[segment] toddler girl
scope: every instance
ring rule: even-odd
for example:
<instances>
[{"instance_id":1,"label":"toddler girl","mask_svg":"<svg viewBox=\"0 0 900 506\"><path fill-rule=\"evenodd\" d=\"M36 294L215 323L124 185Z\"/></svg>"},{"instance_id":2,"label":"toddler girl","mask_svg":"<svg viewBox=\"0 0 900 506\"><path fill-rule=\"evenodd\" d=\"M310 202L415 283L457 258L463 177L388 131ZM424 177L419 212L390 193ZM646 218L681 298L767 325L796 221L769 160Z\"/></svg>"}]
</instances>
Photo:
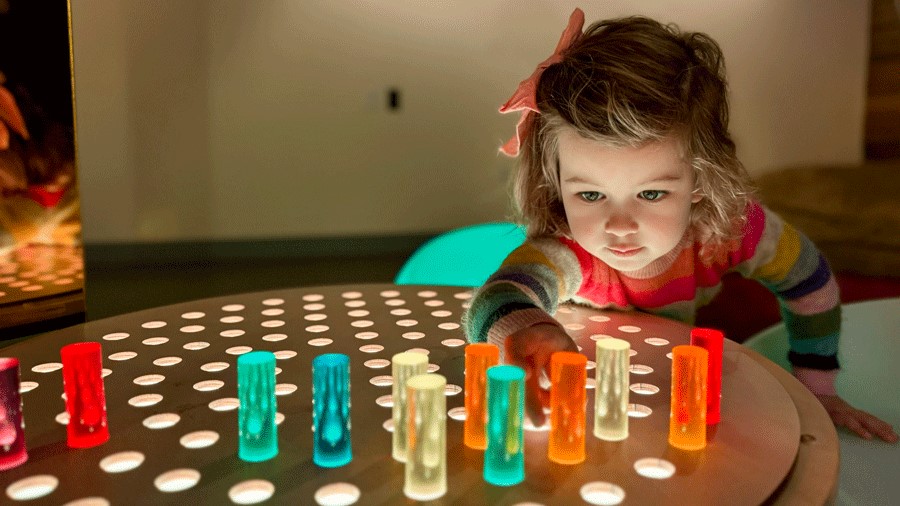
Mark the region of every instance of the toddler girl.
<instances>
[{"instance_id":1,"label":"toddler girl","mask_svg":"<svg viewBox=\"0 0 900 506\"><path fill-rule=\"evenodd\" d=\"M845 403L835 392L840 314L838 287L825 259L805 236L751 198L748 176L737 158L729 130L723 56L717 44L705 34L682 32L641 16L597 22L582 33L584 14L576 8L555 52L517 90L500 112L523 111L515 136L500 149L510 156L521 154L514 192L529 237L478 290L463 321L470 342L490 341L505 350L505 360L526 369L526 410L534 425L543 425L546 392L539 387L538 376L549 372L550 356L557 351L578 351L574 342L552 317L561 301L571 301L600 308L637 309L691 323L697 308L709 302L721 287L721 277L731 271L756 279L777 295L789 334L794 375L820 399L835 423L870 439L873 433L890 442L898 440L890 425Z\"/></svg>"}]
</instances>

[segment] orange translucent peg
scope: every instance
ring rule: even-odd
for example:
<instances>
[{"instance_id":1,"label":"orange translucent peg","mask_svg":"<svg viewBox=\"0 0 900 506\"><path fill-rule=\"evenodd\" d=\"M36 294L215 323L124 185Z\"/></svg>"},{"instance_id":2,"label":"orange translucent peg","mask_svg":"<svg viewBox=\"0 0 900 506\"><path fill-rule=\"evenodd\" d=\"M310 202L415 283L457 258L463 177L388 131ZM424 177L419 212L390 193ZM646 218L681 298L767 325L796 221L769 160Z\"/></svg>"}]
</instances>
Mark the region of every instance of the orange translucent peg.
<instances>
[{"instance_id":1,"label":"orange translucent peg","mask_svg":"<svg viewBox=\"0 0 900 506\"><path fill-rule=\"evenodd\" d=\"M576 464L585 461L586 399L586 356L573 352L556 352L551 356L550 427L548 451L548 459L561 464Z\"/></svg>"},{"instance_id":2,"label":"orange translucent peg","mask_svg":"<svg viewBox=\"0 0 900 506\"><path fill-rule=\"evenodd\" d=\"M669 444L683 450L699 450L706 446L707 379L708 369L708 352L699 346L682 345L673 347L672 357L671 406L670 417Z\"/></svg>"},{"instance_id":3,"label":"orange translucent peg","mask_svg":"<svg viewBox=\"0 0 900 506\"><path fill-rule=\"evenodd\" d=\"M485 429L487 420L486 389L487 369L499 364L499 348L495 345L487 343L472 343L465 348L465 404L466 418L464 424L464 444L470 448L484 450L487 446L487 442Z\"/></svg>"}]
</instances>

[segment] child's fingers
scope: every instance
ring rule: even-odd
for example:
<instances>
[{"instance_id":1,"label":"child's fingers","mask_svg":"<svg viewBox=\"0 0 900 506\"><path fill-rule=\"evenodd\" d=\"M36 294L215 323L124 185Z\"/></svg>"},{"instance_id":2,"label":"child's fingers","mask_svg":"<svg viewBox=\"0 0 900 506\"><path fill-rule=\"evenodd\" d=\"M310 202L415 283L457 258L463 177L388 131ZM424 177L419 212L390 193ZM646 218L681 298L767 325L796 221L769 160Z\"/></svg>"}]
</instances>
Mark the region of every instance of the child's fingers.
<instances>
[{"instance_id":1,"label":"child's fingers","mask_svg":"<svg viewBox=\"0 0 900 506\"><path fill-rule=\"evenodd\" d=\"M525 410L528 417L535 427L542 427L546 421L546 416L543 410L542 388L540 388L538 375L534 373L526 377L525 384Z\"/></svg>"},{"instance_id":2,"label":"child's fingers","mask_svg":"<svg viewBox=\"0 0 900 506\"><path fill-rule=\"evenodd\" d=\"M898 438L891 425L866 412L858 411L858 416L857 417L865 428L876 435L881 439L887 442L893 443L897 442Z\"/></svg>"},{"instance_id":3,"label":"child's fingers","mask_svg":"<svg viewBox=\"0 0 900 506\"><path fill-rule=\"evenodd\" d=\"M866 429L860 421L856 419L853 415L848 413L843 416L841 420L839 420L839 424L844 426L861 437L868 440L872 438L872 434Z\"/></svg>"}]
</instances>

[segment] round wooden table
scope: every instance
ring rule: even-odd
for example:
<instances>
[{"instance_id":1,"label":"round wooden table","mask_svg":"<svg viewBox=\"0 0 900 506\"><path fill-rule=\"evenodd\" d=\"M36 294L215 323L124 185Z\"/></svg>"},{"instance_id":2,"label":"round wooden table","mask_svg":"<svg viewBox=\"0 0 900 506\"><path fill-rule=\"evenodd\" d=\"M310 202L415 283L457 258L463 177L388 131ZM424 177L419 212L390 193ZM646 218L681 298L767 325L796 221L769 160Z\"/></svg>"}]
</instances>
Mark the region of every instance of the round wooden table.
<instances>
[{"instance_id":1,"label":"round wooden table","mask_svg":"<svg viewBox=\"0 0 900 506\"><path fill-rule=\"evenodd\" d=\"M448 494L428 504L609 504L610 490L624 495L623 504L823 504L833 499L838 469L838 445L835 429L818 401L793 377L757 353L727 340L723 360L722 422L708 429L708 447L695 453L677 450L667 444L672 346L689 342L690 326L643 313L604 311L564 304L557 315L591 362L594 357L594 340L606 335L629 340L633 348L630 403L630 437L614 444L587 435L587 461L570 467L547 460L547 432L529 430L525 435L526 480L513 488L489 485L482 479L483 453L462 445L465 336L459 322L472 291L466 288L383 285L309 287L212 298L132 313L44 334L0 350L0 355L19 358L29 462L0 474L4 499L32 497L23 504L250 504L354 504L405 504L414 503L403 496L404 466L391 458L390 409L390 359L394 353L416 349L429 353L430 370L447 378ZM111 440L92 449L76 450L66 447L59 347L77 341L101 342ZM322 353L346 353L351 359L353 461L345 466L328 470L313 465L311 423L311 361ZM278 371L279 455L262 463L242 462L237 456L236 357L253 349L276 352ZM588 427L592 426L593 389L588 392Z\"/></svg>"}]
</instances>

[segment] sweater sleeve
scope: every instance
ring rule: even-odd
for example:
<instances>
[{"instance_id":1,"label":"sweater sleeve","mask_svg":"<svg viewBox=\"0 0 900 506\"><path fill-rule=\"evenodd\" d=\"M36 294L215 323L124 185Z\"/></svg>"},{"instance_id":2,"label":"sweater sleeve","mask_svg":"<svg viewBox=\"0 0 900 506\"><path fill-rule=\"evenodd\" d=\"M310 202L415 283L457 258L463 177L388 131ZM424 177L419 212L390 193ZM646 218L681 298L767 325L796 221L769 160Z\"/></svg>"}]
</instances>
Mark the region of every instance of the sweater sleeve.
<instances>
[{"instance_id":1,"label":"sweater sleeve","mask_svg":"<svg viewBox=\"0 0 900 506\"><path fill-rule=\"evenodd\" d=\"M497 345L502 349L506 337L518 330L540 323L558 324L553 317L560 302L570 299L577 291L581 283L581 269L575 254L557 238L537 238L528 240L508 256L497 271L477 290L463 319L463 325L469 342L489 342Z\"/></svg>"},{"instance_id":2,"label":"sweater sleeve","mask_svg":"<svg viewBox=\"0 0 900 506\"><path fill-rule=\"evenodd\" d=\"M746 276L757 280L776 295L789 338L790 351L788 358L793 365L802 368L824 370L838 369L837 353L841 322L841 310L838 285L826 259L809 239L775 213L754 202L749 208L747 226L745 230L743 250L752 252L751 256L739 265L738 270Z\"/></svg>"}]
</instances>

